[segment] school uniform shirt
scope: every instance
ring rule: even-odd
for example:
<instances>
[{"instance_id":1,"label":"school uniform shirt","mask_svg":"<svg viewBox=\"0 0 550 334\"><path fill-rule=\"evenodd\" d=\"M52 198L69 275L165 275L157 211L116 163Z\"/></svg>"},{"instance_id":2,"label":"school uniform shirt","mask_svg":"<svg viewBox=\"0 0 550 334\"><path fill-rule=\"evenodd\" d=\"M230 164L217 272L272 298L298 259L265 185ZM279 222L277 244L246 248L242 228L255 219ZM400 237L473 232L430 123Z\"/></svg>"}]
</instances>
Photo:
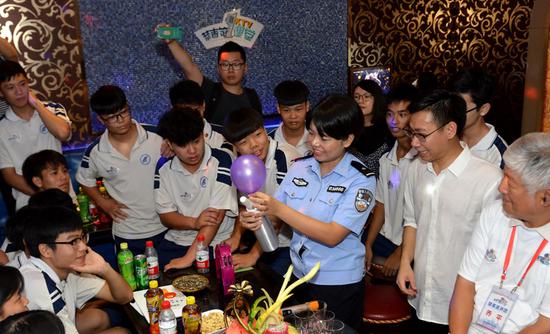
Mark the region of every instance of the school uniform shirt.
<instances>
[{"instance_id":1,"label":"school uniform shirt","mask_svg":"<svg viewBox=\"0 0 550 334\"><path fill-rule=\"evenodd\" d=\"M28 263L21 267L20 270L25 282L25 292L30 304L26 306L31 310L44 310L49 311L57 315L63 323L66 333L78 333L75 326L75 315L76 309L80 309L87 301L96 296L103 287L106 282L102 279L92 275L79 275L70 273L66 279L62 281L51 267L39 258L31 257Z\"/></svg>"},{"instance_id":2,"label":"school uniform shirt","mask_svg":"<svg viewBox=\"0 0 550 334\"><path fill-rule=\"evenodd\" d=\"M302 137L296 146L289 144L283 134L282 126L282 122L275 130L269 133L269 136L278 142L285 145L293 146L298 153L300 157L312 154L311 153L311 149L307 143L307 138L308 134L307 129L304 129L304 133Z\"/></svg>"},{"instance_id":3,"label":"school uniform shirt","mask_svg":"<svg viewBox=\"0 0 550 334\"><path fill-rule=\"evenodd\" d=\"M13 267L18 269L20 268L28 262L29 262L29 258L27 256L24 251L20 250L17 251L8 253L5 254L7 255L9 260L11 260L5 265L8 266Z\"/></svg>"},{"instance_id":4,"label":"school uniform shirt","mask_svg":"<svg viewBox=\"0 0 550 334\"><path fill-rule=\"evenodd\" d=\"M364 264L365 248L360 239L361 233L368 216L374 205L374 194L376 186L376 181L373 173L368 177L351 164L364 168L363 164L350 153L346 153L342 159L330 173L321 176L319 163L312 157L296 161L293 165L274 196L278 200L305 215L326 223L334 222L348 229L350 233L336 246L330 247L309 238L298 231L294 229L290 249L290 254L294 270L294 275L300 278L309 272L317 262L320 262L320 271L309 283L320 285L340 285L356 283L362 280L365 268Z\"/></svg>"},{"instance_id":5,"label":"school uniform shirt","mask_svg":"<svg viewBox=\"0 0 550 334\"><path fill-rule=\"evenodd\" d=\"M232 159L229 153L223 150L211 148L206 143L203 159L197 171L190 173L176 156L168 160L161 159L157 165L154 184L156 209L159 214L174 212L190 217L197 217L206 209L210 207L217 209L227 210L218 230L211 243L214 246L229 238L233 229L235 217L238 213L238 208L236 190L232 185L230 170ZM165 239L182 246L190 246L196 238L198 230L182 230L170 229L165 236Z\"/></svg>"},{"instance_id":6,"label":"school uniform shirt","mask_svg":"<svg viewBox=\"0 0 550 334\"><path fill-rule=\"evenodd\" d=\"M22 175L22 165L25 159L32 154L47 149L54 150L61 153L62 149L61 142L54 136L49 131L36 110L29 121L21 119L10 106L6 112L5 116L0 121L0 169L7 168L14 168L17 174ZM49 102L44 102L44 106L53 114L71 124L64 107L60 104ZM16 210L27 204L29 196L14 189L11 191L16 201Z\"/></svg>"},{"instance_id":7,"label":"school uniform shirt","mask_svg":"<svg viewBox=\"0 0 550 334\"><path fill-rule=\"evenodd\" d=\"M273 196L285 177L293 160L299 157L299 153L292 145L282 144L273 139L269 138L269 146L265 161L266 173L266 181L261 191L269 195ZM279 247L289 247L292 237L292 230L287 224L282 224L278 234Z\"/></svg>"},{"instance_id":8,"label":"school uniform shirt","mask_svg":"<svg viewBox=\"0 0 550 334\"><path fill-rule=\"evenodd\" d=\"M204 120L204 128L203 133L204 131L205 140L208 145L213 148L221 148L223 144L227 143L223 135L215 130L213 128L211 124L205 119Z\"/></svg>"},{"instance_id":9,"label":"school uniform shirt","mask_svg":"<svg viewBox=\"0 0 550 334\"><path fill-rule=\"evenodd\" d=\"M108 129L103 133L100 138L90 145L86 150L76 174L76 180L85 186L90 187L96 187L96 178L103 177L105 187L111 197L129 208L123 209L129 217L122 221L115 221L112 228L115 236L127 239L140 239L154 236L166 230L156 212L153 188L153 181L156 163L160 157L160 150L162 138L155 133L147 131L133 119L132 121L137 127L138 134L137 139L132 149L129 160L118 152L111 144L108 138Z\"/></svg>"},{"instance_id":10,"label":"school uniform shirt","mask_svg":"<svg viewBox=\"0 0 550 334\"><path fill-rule=\"evenodd\" d=\"M410 166L405 186L404 226L408 226L416 229L416 243L414 261L414 271L416 284L418 291L416 297L409 297L409 302L416 310L418 318L425 321L442 324L448 324L448 309L461 259L470 240L474 227L478 224L481 211L498 197L497 189L502 173L499 168L472 155L468 148L464 147L458 157L445 169L437 175L432 165L417 158Z\"/></svg>"},{"instance_id":11,"label":"school uniform shirt","mask_svg":"<svg viewBox=\"0 0 550 334\"><path fill-rule=\"evenodd\" d=\"M407 154L400 159L397 158L397 150L398 144L397 140L390 151L382 156L379 161L380 167L376 191L376 200L384 205L384 224L379 232L397 246L401 245L402 240L403 228L404 186L410 164L413 162L417 154L416 149L411 148Z\"/></svg>"},{"instance_id":12,"label":"school uniform shirt","mask_svg":"<svg viewBox=\"0 0 550 334\"><path fill-rule=\"evenodd\" d=\"M508 148L508 144L504 140L495 130L494 126L486 123L486 124L490 129L489 131L477 144L470 148L471 152L476 156L493 164L502 169L504 168L504 164L503 155L507 148Z\"/></svg>"},{"instance_id":13,"label":"school uniform shirt","mask_svg":"<svg viewBox=\"0 0 550 334\"><path fill-rule=\"evenodd\" d=\"M516 286L538 247L543 239L550 240L550 223L538 228L528 228L519 220L508 217L502 209L502 203L500 200L484 210L480 217L480 222L474 231L472 238L463 258L458 274L465 279L475 284L475 296L472 323L468 333L484 333L489 332L475 324L492 288L499 285L512 227L516 226L516 234L511 258L503 288L510 291ZM509 317L504 326L502 333L517 333L526 327L535 323L540 314L550 318L550 247L548 244L540 254L521 285L517 291L519 297L512 309Z\"/></svg>"}]
</instances>

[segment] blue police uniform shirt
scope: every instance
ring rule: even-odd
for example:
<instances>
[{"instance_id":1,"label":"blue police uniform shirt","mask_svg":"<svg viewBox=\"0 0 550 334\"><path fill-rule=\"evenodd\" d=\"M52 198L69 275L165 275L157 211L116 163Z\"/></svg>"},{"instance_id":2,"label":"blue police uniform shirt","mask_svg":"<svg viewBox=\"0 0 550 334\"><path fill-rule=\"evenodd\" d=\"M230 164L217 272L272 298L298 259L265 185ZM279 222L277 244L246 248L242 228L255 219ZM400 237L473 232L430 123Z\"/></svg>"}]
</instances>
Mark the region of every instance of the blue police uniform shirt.
<instances>
[{"instance_id":1,"label":"blue police uniform shirt","mask_svg":"<svg viewBox=\"0 0 550 334\"><path fill-rule=\"evenodd\" d=\"M300 278L309 272L316 263L320 262L320 272L309 282L318 285L340 285L356 283L361 280L364 274L364 264L365 248L360 239L361 234L368 216L374 205L374 197L376 186L374 174L367 176L354 167L351 162L362 165L359 160L349 153L345 153L344 157L331 172L321 177L319 163L312 157L299 160L294 163L274 196L278 200L299 212L326 223L335 222L351 231L337 246L330 247L311 239L295 230L291 241L290 252L292 262L294 266L294 275Z\"/></svg>"}]
</instances>

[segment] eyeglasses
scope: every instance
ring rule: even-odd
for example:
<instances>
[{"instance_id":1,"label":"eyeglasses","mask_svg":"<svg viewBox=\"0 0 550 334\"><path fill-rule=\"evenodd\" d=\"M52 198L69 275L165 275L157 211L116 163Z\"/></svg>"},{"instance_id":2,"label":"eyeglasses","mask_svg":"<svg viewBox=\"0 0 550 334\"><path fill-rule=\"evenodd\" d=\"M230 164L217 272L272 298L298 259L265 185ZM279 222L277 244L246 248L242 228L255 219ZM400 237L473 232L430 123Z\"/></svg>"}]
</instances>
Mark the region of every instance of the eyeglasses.
<instances>
[{"instance_id":1,"label":"eyeglasses","mask_svg":"<svg viewBox=\"0 0 550 334\"><path fill-rule=\"evenodd\" d=\"M65 244L70 245L73 247L77 247L80 241L81 242L86 246L89 240L89 235L86 233L82 233L80 237L75 238L69 241L63 241L49 242L46 244Z\"/></svg>"},{"instance_id":2,"label":"eyeglasses","mask_svg":"<svg viewBox=\"0 0 550 334\"><path fill-rule=\"evenodd\" d=\"M471 108L467 110L466 109L466 114L479 108L476 106L472 108Z\"/></svg>"},{"instance_id":3,"label":"eyeglasses","mask_svg":"<svg viewBox=\"0 0 550 334\"><path fill-rule=\"evenodd\" d=\"M101 119L106 123L112 124L124 120L130 113L130 111L129 106L127 106L119 112L111 115L105 116L101 116Z\"/></svg>"},{"instance_id":4,"label":"eyeglasses","mask_svg":"<svg viewBox=\"0 0 550 334\"><path fill-rule=\"evenodd\" d=\"M422 143L424 143L429 136L441 129L449 123L450 122L447 122L433 131L427 134L416 133L409 128L403 129L404 132L409 138L414 139L415 137Z\"/></svg>"},{"instance_id":5,"label":"eyeglasses","mask_svg":"<svg viewBox=\"0 0 550 334\"><path fill-rule=\"evenodd\" d=\"M354 94L354 96L353 96L356 101L358 101L362 99L366 100L365 101L369 100L374 99L374 96L370 94L366 93L364 94Z\"/></svg>"},{"instance_id":6,"label":"eyeglasses","mask_svg":"<svg viewBox=\"0 0 550 334\"><path fill-rule=\"evenodd\" d=\"M231 68L235 70L240 70L246 64L242 63L230 63L222 62L224 63L219 63L219 65L224 71L228 71Z\"/></svg>"}]
</instances>

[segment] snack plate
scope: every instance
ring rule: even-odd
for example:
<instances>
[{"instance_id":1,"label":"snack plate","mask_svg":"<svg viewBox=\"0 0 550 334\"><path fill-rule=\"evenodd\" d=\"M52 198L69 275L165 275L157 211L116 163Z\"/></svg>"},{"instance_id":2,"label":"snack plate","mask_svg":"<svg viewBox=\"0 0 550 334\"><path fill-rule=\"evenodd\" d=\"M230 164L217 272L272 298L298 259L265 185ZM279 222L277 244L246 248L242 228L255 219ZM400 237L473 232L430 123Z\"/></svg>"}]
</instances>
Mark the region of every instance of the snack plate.
<instances>
[{"instance_id":1,"label":"snack plate","mask_svg":"<svg viewBox=\"0 0 550 334\"><path fill-rule=\"evenodd\" d=\"M175 278L172 282L172 284L175 288L184 293L194 293L203 290L209 286L209 280L204 276L196 274L192 274L190 275L186 275Z\"/></svg>"},{"instance_id":2,"label":"snack plate","mask_svg":"<svg viewBox=\"0 0 550 334\"><path fill-rule=\"evenodd\" d=\"M223 320L223 311L219 309L215 309L207 311L201 313L202 318L202 322L201 329L205 327L204 324L205 317L209 316L209 315L217 313L221 315L222 317L222 322ZM216 329L212 331L208 332L201 332L204 334L218 334L225 333L226 327L225 329L225 324L222 324L223 328Z\"/></svg>"}]
</instances>

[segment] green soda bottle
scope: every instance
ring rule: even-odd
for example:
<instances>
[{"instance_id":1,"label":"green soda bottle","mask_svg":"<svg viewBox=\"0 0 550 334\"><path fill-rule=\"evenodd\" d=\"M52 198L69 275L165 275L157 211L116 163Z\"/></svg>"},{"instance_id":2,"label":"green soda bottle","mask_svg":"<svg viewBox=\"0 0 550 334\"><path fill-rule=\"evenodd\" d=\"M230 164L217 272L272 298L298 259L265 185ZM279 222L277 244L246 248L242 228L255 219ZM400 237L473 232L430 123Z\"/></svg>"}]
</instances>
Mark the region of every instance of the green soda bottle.
<instances>
[{"instance_id":1,"label":"green soda bottle","mask_svg":"<svg viewBox=\"0 0 550 334\"><path fill-rule=\"evenodd\" d=\"M88 196L84 193L81 187L79 187L79 192L77 195L77 199L79 210L80 216L83 223L83 226L87 226L90 222L89 205L89 200Z\"/></svg>"},{"instance_id":2,"label":"green soda bottle","mask_svg":"<svg viewBox=\"0 0 550 334\"><path fill-rule=\"evenodd\" d=\"M128 248L128 243L124 242L120 244L120 250L117 255L117 260L120 274L121 274L127 283L128 283L132 290L135 290L137 286L135 277L134 273L133 254Z\"/></svg>"}]
</instances>

